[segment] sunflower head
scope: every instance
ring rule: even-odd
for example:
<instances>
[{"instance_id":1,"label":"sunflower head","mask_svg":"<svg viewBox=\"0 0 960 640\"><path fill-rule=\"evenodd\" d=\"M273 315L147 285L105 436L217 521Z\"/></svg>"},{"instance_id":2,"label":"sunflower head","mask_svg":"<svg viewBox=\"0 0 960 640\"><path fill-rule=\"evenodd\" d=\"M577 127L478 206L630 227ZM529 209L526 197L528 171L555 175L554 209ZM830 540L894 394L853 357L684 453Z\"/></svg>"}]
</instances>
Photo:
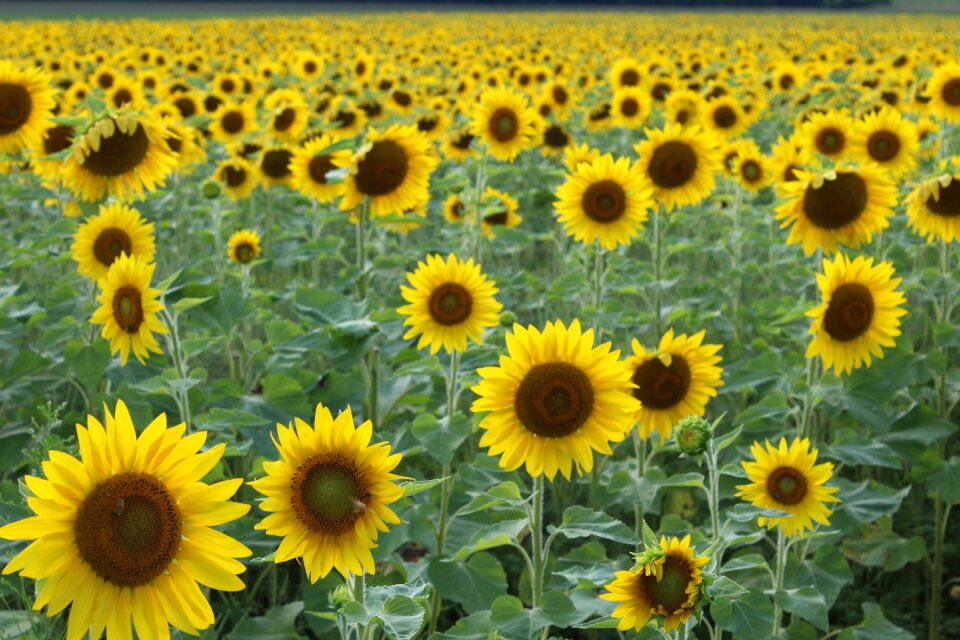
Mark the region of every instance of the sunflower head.
<instances>
[{"instance_id":1,"label":"sunflower head","mask_svg":"<svg viewBox=\"0 0 960 640\"><path fill-rule=\"evenodd\" d=\"M232 200L242 200L249 197L259 182L259 178L256 166L248 159L241 157L229 157L219 163L215 171L214 176L224 187L228 198Z\"/></svg>"},{"instance_id":2,"label":"sunflower head","mask_svg":"<svg viewBox=\"0 0 960 640\"><path fill-rule=\"evenodd\" d=\"M936 240L949 243L960 238L960 173L948 172L936 177L928 179L919 184L910 194L907 199L908 206L907 211L908 225L930 243Z\"/></svg>"},{"instance_id":3,"label":"sunflower head","mask_svg":"<svg viewBox=\"0 0 960 640\"><path fill-rule=\"evenodd\" d=\"M668 212L679 206L695 204L704 199L712 190L715 184L715 176L721 165L720 155L716 139L696 126L685 128L678 124L669 124L658 130L646 129L647 140L634 146L640 158L640 165L652 186L655 196Z\"/></svg>"},{"instance_id":4,"label":"sunflower head","mask_svg":"<svg viewBox=\"0 0 960 640\"><path fill-rule=\"evenodd\" d=\"M38 143L49 125L48 120L55 106L54 93L50 86L51 78L39 68L22 70L9 61L0 59L0 153L17 153L27 147Z\"/></svg>"},{"instance_id":5,"label":"sunflower head","mask_svg":"<svg viewBox=\"0 0 960 640\"><path fill-rule=\"evenodd\" d=\"M896 179L911 171L915 165L919 149L919 138L915 125L900 115L898 111L890 108L884 108L876 112L866 115L855 125L855 135L852 143L853 151L862 162L874 163L887 171L892 178Z\"/></svg>"},{"instance_id":6,"label":"sunflower head","mask_svg":"<svg viewBox=\"0 0 960 640\"><path fill-rule=\"evenodd\" d=\"M471 121L471 133L477 137L480 143L486 146L486 151L498 161L512 162L520 152L532 144L535 132L536 114L529 106L526 97L507 89L489 89L484 91L473 111Z\"/></svg>"},{"instance_id":7,"label":"sunflower head","mask_svg":"<svg viewBox=\"0 0 960 640\"><path fill-rule=\"evenodd\" d=\"M123 254L140 257L145 263L153 263L155 248L153 233L154 224L144 220L136 209L116 203L108 205L101 205L98 215L91 218L78 227L71 250L79 272L95 280L105 277L111 265Z\"/></svg>"},{"instance_id":8,"label":"sunflower head","mask_svg":"<svg viewBox=\"0 0 960 640\"><path fill-rule=\"evenodd\" d=\"M243 229L232 234L228 240L227 253L230 260L237 264L248 264L258 257L261 252L260 236L257 232L246 229Z\"/></svg>"}]
</instances>

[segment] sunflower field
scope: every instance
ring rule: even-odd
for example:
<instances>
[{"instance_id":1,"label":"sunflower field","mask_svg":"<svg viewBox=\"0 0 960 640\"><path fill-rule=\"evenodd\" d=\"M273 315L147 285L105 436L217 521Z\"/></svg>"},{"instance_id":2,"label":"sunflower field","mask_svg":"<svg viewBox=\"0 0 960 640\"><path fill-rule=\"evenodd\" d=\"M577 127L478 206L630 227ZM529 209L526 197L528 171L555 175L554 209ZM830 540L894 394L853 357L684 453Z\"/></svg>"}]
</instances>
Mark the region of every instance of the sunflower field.
<instances>
[{"instance_id":1,"label":"sunflower field","mask_svg":"<svg viewBox=\"0 0 960 640\"><path fill-rule=\"evenodd\" d=\"M960 638L960 528L950 512L960 500L960 278L960 18L831 14L688 14L590 13L381 13L262 18L0 21L0 639L467 640L583 639L888 640Z\"/></svg>"}]
</instances>

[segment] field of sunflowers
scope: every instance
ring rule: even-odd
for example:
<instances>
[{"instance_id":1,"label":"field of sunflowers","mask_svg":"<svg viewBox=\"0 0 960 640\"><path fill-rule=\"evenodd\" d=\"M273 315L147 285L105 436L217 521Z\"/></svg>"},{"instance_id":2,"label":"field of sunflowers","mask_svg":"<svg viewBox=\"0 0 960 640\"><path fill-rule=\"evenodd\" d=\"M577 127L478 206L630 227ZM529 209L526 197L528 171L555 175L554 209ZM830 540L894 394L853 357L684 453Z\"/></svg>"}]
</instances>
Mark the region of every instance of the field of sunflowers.
<instances>
[{"instance_id":1,"label":"field of sunflowers","mask_svg":"<svg viewBox=\"0 0 960 640\"><path fill-rule=\"evenodd\" d=\"M37 640L215 638L236 640L353 639L932 640L960 638L960 528L950 512L960 500L960 330L960 43L958 18L843 14L378 14L287 18L0 22L0 638Z\"/></svg>"}]
</instances>

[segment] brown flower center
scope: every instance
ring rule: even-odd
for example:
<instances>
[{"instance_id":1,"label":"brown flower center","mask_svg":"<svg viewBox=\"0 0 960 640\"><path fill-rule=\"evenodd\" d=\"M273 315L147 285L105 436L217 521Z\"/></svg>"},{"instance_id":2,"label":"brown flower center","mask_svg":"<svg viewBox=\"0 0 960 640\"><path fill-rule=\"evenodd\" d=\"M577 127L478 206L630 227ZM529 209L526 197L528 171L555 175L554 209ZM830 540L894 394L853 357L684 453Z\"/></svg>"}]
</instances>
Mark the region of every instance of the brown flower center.
<instances>
[{"instance_id":1,"label":"brown flower center","mask_svg":"<svg viewBox=\"0 0 960 640\"><path fill-rule=\"evenodd\" d=\"M619 219L626 212L626 193L620 184L612 180L605 180L591 184L585 191L581 203L584 213L592 220L602 223L611 223Z\"/></svg>"},{"instance_id":2,"label":"brown flower center","mask_svg":"<svg viewBox=\"0 0 960 640\"><path fill-rule=\"evenodd\" d=\"M288 130L294 123L296 119L296 111L292 108L285 108L274 118L273 125L274 130L281 132Z\"/></svg>"},{"instance_id":3,"label":"brown flower center","mask_svg":"<svg viewBox=\"0 0 960 640\"><path fill-rule=\"evenodd\" d=\"M694 176L698 165L698 159L696 153L687 143L677 140L670 140L657 147L651 158L648 169L648 174L653 182L660 188L676 188L684 185Z\"/></svg>"},{"instance_id":4,"label":"brown flower center","mask_svg":"<svg viewBox=\"0 0 960 640\"><path fill-rule=\"evenodd\" d=\"M960 78L954 78L944 84L941 94L944 101L950 106L956 106L960 105Z\"/></svg>"},{"instance_id":5,"label":"brown flower center","mask_svg":"<svg viewBox=\"0 0 960 640\"><path fill-rule=\"evenodd\" d=\"M138 166L146 156L149 149L150 143L145 130L140 123L132 134L128 134L116 129L112 136L101 139L99 150L92 152L83 163L84 168L97 176L106 177L114 177L126 174Z\"/></svg>"},{"instance_id":6,"label":"brown flower center","mask_svg":"<svg viewBox=\"0 0 960 640\"><path fill-rule=\"evenodd\" d=\"M140 290L129 285L118 289L114 294L112 302L112 308L114 320L122 330L129 334L137 333L144 319L144 314Z\"/></svg>"},{"instance_id":7,"label":"brown flower center","mask_svg":"<svg viewBox=\"0 0 960 640\"><path fill-rule=\"evenodd\" d=\"M812 224L824 229L838 229L856 221L864 211L868 200L867 186L863 179L855 173L838 173L834 180L825 180L820 188L816 189L809 185L803 196L803 211Z\"/></svg>"},{"instance_id":8,"label":"brown flower center","mask_svg":"<svg viewBox=\"0 0 960 640\"><path fill-rule=\"evenodd\" d=\"M713 120L716 126L725 129L735 126L737 122L737 114L731 106L723 105L713 111Z\"/></svg>"},{"instance_id":9,"label":"brown flower center","mask_svg":"<svg viewBox=\"0 0 960 640\"><path fill-rule=\"evenodd\" d=\"M355 179L357 189L362 193L369 196L379 196L391 193L402 185L407 175L409 164L409 160L405 149L399 144L391 140L381 140L374 143L363 159L358 164Z\"/></svg>"},{"instance_id":10,"label":"brown flower center","mask_svg":"<svg viewBox=\"0 0 960 640\"><path fill-rule=\"evenodd\" d=\"M48 155L57 153L70 147L73 139L73 131L72 127L65 125L56 125L48 130L44 142L44 152Z\"/></svg>"},{"instance_id":11,"label":"brown flower center","mask_svg":"<svg viewBox=\"0 0 960 640\"><path fill-rule=\"evenodd\" d=\"M108 267L123 253L130 254L132 249L132 241L128 235L124 230L116 228L107 228L100 232L94 243L93 249L95 257L99 262Z\"/></svg>"},{"instance_id":12,"label":"brown flower center","mask_svg":"<svg viewBox=\"0 0 960 640\"><path fill-rule=\"evenodd\" d=\"M840 130L833 127L826 127L819 131L815 139L815 145L821 154L829 156L835 155L843 151L846 143L846 135Z\"/></svg>"},{"instance_id":13,"label":"brown flower center","mask_svg":"<svg viewBox=\"0 0 960 640\"><path fill-rule=\"evenodd\" d=\"M181 97L174 100L174 105L178 110L183 118L188 118L196 114L197 109L194 100L186 97Z\"/></svg>"},{"instance_id":14,"label":"brown flower center","mask_svg":"<svg viewBox=\"0 0 960 640\"><path fill-rule=\"evenodd\" d=\"M346 110L342 110L337 112L332 122L339 128L347 128L351 126L355 123L357 117L355 113Z\"/></svg>"},{"instance_id":15,"label":"brown flower center","mask_svg":"<svg viewBox=\"0 0 960 640\"><path fill-rule=\"evenodd\" d=\"M620 108L622 115L628 117L632 117L638 114L640 110L639 104L633 97L628 97L622 101Z\"/></svg>"},{"instance_id":16,"label":"brown flower center","mask_svg":"<svg viewBox=\"0 0 960 640\"><path fill-rule=\"evenodd\" d=\"M75 540L80 557L104 580L121 587L134 587L144 585L163 573L174 559L179 548L181 537L181 516L174 498L160 480L149 474L137 472L119 473L96 485L80 506L74 525Z\"/></svg>"},{"instance_id":17,"label":"brown flower center","mask_svg":"<svg viewBox=\"0 0 960 640\"><path fill-rule=\"evenodd\" d=\"M796 469L789 467L779 467L771 473L767 480L767 489L769 494L775 501L785 505L792 505L800 503L804 498L807 492L807 483L802 473Z\"/></svg>"},{"instance_id":18,"label":"brown flower center","mask_svg":"<svg viewBox=\"0 0 960 640\"><path fill-rule=\"evenodd\" d=\"M492 115L489 121L489 129L492 136L499 142L508 142L516 137L519 132L519 120L517 115L513 110L506 108L498 108Z\"/></svg>"},{"instance_id":19,"label":"brown flower center","mask_svg":"<svg viewBox=\"0 0 960 640\"><path fill-rule=\"evenodd\" d=\"M867 143L867 149L870 156L875 160L881 162L889 161L895 158L899 153L901 146L899 136L892 132L887 130L882 130L872 133L869 137Z\"/></svg>"},{"instance_id":20,"label":"brown flower center","mask_svg":"<svg viewBox=\"0 0 960 640\"><path fill-rule=\"evenodd\" d=\"M823 328L834 340L844 342L856 339L868 331L874 314L874 301L871 292L865 285L858 283L848 283L840 286L832 293L823 321Z\"/></svg>"},{"instance_id":21,"label":"brown flower center","mask_svg":"<svg viewBox=\"0 0 960 640\"><path fill-rule=\"evenodd\" d=\"M129 103L133 101L133 97L131 93L128 89L122 88L116 91L113 96L113 102L115 107L120 108L123 104Z\"/></svg>"},{"instance_id":22,"label":"brown flower center","mask_svg":"<svg viewBox=\"0 0 960 640\"><path fill-rule=\"evenodd\" d=\"M371 496L368 484L363 476L353 463L342 459L338 455L315 455L305 461L297 470L292 478L290 503L298 519L313 532L336 536L351 530L356 520L365 513Z\"/></svg>"},{"instance_id":23,"label":"brown flower center","mask_svg":"<svg viewBox=\"0 0 960 640\"><path fill-rule=\"evenodd\" d=\"M452 142L452 146L460 150L464 151L469 150L470 146L474 140L474 136L469 133L463 133Z\"/></svg>"},{"instance_id":24,"label":"brown flower center","mask_svg":"<svg viewBox=\"0 0 960 640\"><path fill-rule=\"evenodd\" d=\"M261 167L265 175L271 178L280 179L290 175L289 164L293 154L288 150L284 149L274 149L265 152L261 162Z\"/></svg>"},{"instance_id":25,"label":"brown flower center","mask_svg":"<svg viewBox=\"0 0 960 640\"><path fill-rule=\"evenodd\" d=\"M548 438L562 438L573 434L585 423L592 413L594 402L594 392L590 380L580 368L566 362L555 362L535 365L529 370L517 389L514 402L515 411L524 427L538 436Z\"/></svg>"},{"instance_id":26,"label":"brown flower center","mask_svg":"<svg viewBox=\"0 0 960 640\"><path fill-rule=\"evenodd\" d=\"M568 135L561 126L554 124L547 129L544 134L544 143L549 147L557 149L563 148L569 143L570 139Z\"/></svg>"},{"instance_id":27,"label":"brown flower center","mask_svg":"<svg viewBox=\"0 0 960 640\"><path fill-rule=\"evenodd\" d=\"M553 86L552 91L553 100L559 105L565 105L570 95L563 87L559 86Z\"/></svg>"},{"instance_id":28,"label":"brown flower center","mask_svg":"<svg viewBox=\"0 0 960 640\"><path fill-rule=\"evenodd\" d=\"M17 130L28 120L33 106L32 99L28 91L22 86L10 83L2 83L0 87L0 135L7 135Z\"/></svg>"},{"instance_id":29,"label":"brown flower center","mask_svg":"<svg viewBox=\"0 0 960 640\"><path fill-rule=\"evenodd\" d=\"M670 367L665 366L659 358L654 357L644 362L635 369L632 380L637 386L633 391L634 397L638 399L643 406L660 410L667 409L676 405L685 397L691 382L691 370L685 358L679 355L672 354Z\"/></svg>"},{"instance_id":30,"label":"brown flower center","mask_svg":"<svg viewBox=\"0 0 960 640\"><path fill-rule=\"evenodd\" d=\"M412 102L412 98L409 93L401 90L397 90L393 92L392 97L395 103L402 107L408 107Z\"/></svg>"},{"instance_id":31,"label":"brown flower center","mask_svg":"<svg viewBox=\"0 0 960 640\"><path fill-rule=\"evenodd\" d=\"M801 167L795 164L790 164L784 169L783 174L783 182L789 182L798 181L799 179L795 172L795 171Z\"/></svg>"},{"instance_id":32,"label":"brown flower center","mask_svg":"<svg viewBox=\"0 0 960 640\"><path fill-rule=\"evenodd\" d=\"M461 201L457 201L452 205L451 209L451 213L453 217L458 219L462 218L464 209L464 205Z\"/></svg>"},{"instance_id":33,"label":"brown flower center","mask_svg":"<svg viewBox=\"0 0 960 640\"><path fill-rule=\"evenodd\" d=\"M749 183L754 183L760 180L762 176L762 169L756 161L752 160L746 160L741 165L740 171L743 178Z\"/></svg>"},{"instance_id":34,"label":"brown flower center","mask_svg":"<svg viewBox=\"0 0 960 640\"><path fill-rule=\"evenodd\" d=\"M656 609L661 606L668 613L674 613L682 608L688 598L686 591L689 585L691 574L690 566L685 559L671 555L666 555L662 567L662 579L658 581L655 575L638 575L638 585L641 596L650 607Z\"/></svg>"},{"instance_id":35,"label":"brown flower center","mask_svg":"<svg viewBox=\"0 0 960 640\"><path fill-rule=\"evenodd\" d=\"M248 263L252 261L256 254L256 249L250 244L245 242L237 245L234 250L234 258L239 263Z\"/></svg>"},{"instance_id":36,"label":"brown flower center","mask_svg":"<svg viewBox=\"0 0 960 640\"><path fill-rule=\"evenodd\" d=\"M425 115L417 120L417 127L419 131L426 133L433 131L436 127L439 121L437 117L433 115Z\"/></svg>"},{"instance_id":37,"label":"brown flower center","mask_svg":"<svg viewBox=\"0 0 960 640\"><path fill-rule=\"evenodd\" d=\"M247 177L245 169L241 167L230 166L226 166L223 172L223 176L228 187L234 188L243 185L246 181L246 177Z\"/></svg>"},{"instance_id":38,"label":"brown flower center","mask_svg":"<svg viewBox=\"0 0 960 640\"><path fill-rule=\"evenodd\" d=\"M955 217L960 216L960 181L955 179L946 187L941 187L938 200L934 200L932 195L927 198L924 203L927 209L936 214L947 217Z\"/></svg>"},{"instance_id":39,"label":"brown flower center","mask_svg":"<svg viewBox=\"0 0 960 640\"><path fill-rule=\"evenodd\" d=\"M245 123L245 119L243 115L240 111L228 111L221 117L221 126L226 133L233 135L239 133L243 128Z\"/></svg>"},{"instance_id":40,"label":"brown flower center","mask_svg":"<svg viewBox=\"0 0 960 640\"><path fill-rule=\"evenodd\" d=\"M322 184L327 184L327 179L326 174L336 168L329 155L320 155L311 159L308 165L308 170L310 177L315 183Z\"/></svg>"},{"instance_id":41,"label":"brown flower center","mask_svg":"<svg viewBox=\"0 0 960 640\"><path fill-rule=\"evenodd\" d=\"M429 301L429 312L435 323L445 326L451 326L460 324L469 318L472 310L472 296L461 284L447 282L436 287L431 294Z\"/></svg>"},{"instance_id":42,"label":"brown flower center","mask_svg":"<svg viewBox=\"0 0 960 640\"><path fill-rule=\"evenodd\" d=\"M640 79L640 75L635 69L626 69L621 73L620 78L621 85L626 86L638 86Z\"/></svg>"},{"instance_id":43,"label":"brown flower center","mask_svg":"<svg viewBox=\"0 0 960 640\"><path fill-rule=\"evenodd\" d=\"M169 136L164 138L167 145L171 152L176 153L180 153L183 145L182 140L178 137L173 136Z\"/></svg>"}]
</instances>

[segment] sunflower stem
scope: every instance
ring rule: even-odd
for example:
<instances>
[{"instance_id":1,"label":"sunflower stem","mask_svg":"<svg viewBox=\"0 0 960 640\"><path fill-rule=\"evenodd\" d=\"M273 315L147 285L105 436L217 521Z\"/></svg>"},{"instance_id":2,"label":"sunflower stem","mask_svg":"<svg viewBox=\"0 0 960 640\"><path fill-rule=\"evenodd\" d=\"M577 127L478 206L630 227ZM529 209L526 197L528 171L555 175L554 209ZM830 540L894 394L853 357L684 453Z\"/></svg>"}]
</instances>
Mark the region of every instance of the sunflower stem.
<instances>
[{"instance_id":1,"label":"sunflower stem","mask_svg":"<svg viewBox=\"0 0 960 640\"><path fill-rule=\"evenodd\" d=\"M713 536L715 540L719 540L720 534L719 503L719 479L718 456L712 436L707 445L707 451L703 454L708 468L709 494L709 506ZM718 545L716 554L719 554L719 545Z\"/></svg>"},{"instance_id":2,"label":"sunflower stem","mask_svg":"<svg viewBox=\"0 0 960 640\"><path fill-rule=\"evenodd\" d=\"M641 438L639 431L639 425L636 424L632 432L632 436L637 467L637 478L645 478L646 460L646 450L647 444L645 439ZM639 552L643 550L642 533L644 511L640 502L636 502L634 506L635 532L638 541L635 549Z\"/></svg>"},{"instance_id":3,"label":"sunflower stem","mask_svg":"<svg viewBox=\"0 0 960 640\"><path fill-rule=\"evenodd\" d=\"M741 333L739 312L741 295L742 279L740 271L742 255L741 220L741 209L743 197L743 191L740 183L736 181L733 209L733 221L734 227L733 234L733 285L732 306L734 337L738 340Z\"/></svg>"},{"instance_id":4,"label":"sunflower stem","mask_svg":"<svg viewBox=\"0 0 960 640\"><path fill-rule=\"evenodd\" d=\"M787 548L785 536L782 528L777 526L777 540L775 564L774 591L774 613L773 638L779 638L781 626L782 611L780 606L776 602L775 597L778 592L782 591L786 564Z\"/></svg>"},{"instance_id":5,"label":"sunflower stem","mask_svg":"<svg viewBox=\"0 0 960 640\"><path fill-rule=\"evenodd\" d=\"M367 294L366 249L366 227L369 205L369 201L365 198L357 209L356 238L356 257L358 298L361 302L366 300Z\"/></svg>"},{"instance_id":6,"label":"sunflower stem","mask_svg":"<svg viewBox=\"0 0 960 640\"><path fill-rule=\"evenodd\" d=\"M170 349L180 384L176 390L176 397L181 418L187 428L188 433L192 423L190 409L189 393L184 383L188 380L185 354L182 352L180 339L178 333L178 320L166 309L162 309L160 313L161 320L167 328Z\"/></svg>"},{"instance_id":7,"label":"sunflower stem","mask_svg":"<svg viewBox=\"0 0 960 640\"><path fill-rule=\"evenodd\" d=\"M543 517L544 495L544 476L541 474L534 477L534 484L533 507L530 520L532 551L533 573L531 577L532 604L535 609L541 602L544 579L545 558L543 552Z\"/></svg>"},{"instance_id":8,"label":"sunflower stem","mask_svg":"<svg viewBox=\"0 0 960 640\"><path fill-rule=\"evenodd\" d=\"M354 600L356 601L365 608L365 572L363 571L359 574L353 576L353 592ZM358 623L356 628L358 640L362 640L366 635L367 627Z\"/></svg>"},{"instance_id":9,"label":"sunflower stem","mask_svg":"<svg viewBox=\"0 0 960 640\"><path fill-rule=\"evenodd\" d=\"M367 419L371 421L375 428L379 427L379 417L378 413L379 405L379 358L380 352L379 347L373 347L367 355L369 375L368 378L368 396Z\"/></svg>"},{"instance_id":10,"label":"sunflower stem","mask_svg":"<svg viewBox=\"0 0 960 640\"><path fill-rule=\"evenodd\" d=\"M654 300L654 340L656 343L661 335L662 295L661 287L662 267L662 239L661 218L665 213L662 207L652 215L653 241L651 249L654 272L653 294Z\"/></svg>"},{"instance_id":11,"label":"sunflower stem","mask_svg":"<svg viewBox=\"0 0 960 640\"><path fill-rule=\"evenodd\" d=\"M605 251L598 243L596 247L594 271L594 300L595 314L593 324L594 336L596 343L600 342L602 330L600 326L600 317L602 305L604 280L604 257Z\"/></svg>"},{"instance_id":12,"label":"sunflower stem","mask_svg":"<svg viewBox=\"0 0 960 640\"><path fill-rule=\"evenodd\" d=\"M472 256L478 264L481 260L483 219L482 212L482 199L485 186L485 170L486 156L485 152L481 151L477 164L477 168L475 184L475 216L473 228L473 245Z\"/></svg>"}]
</instances>

